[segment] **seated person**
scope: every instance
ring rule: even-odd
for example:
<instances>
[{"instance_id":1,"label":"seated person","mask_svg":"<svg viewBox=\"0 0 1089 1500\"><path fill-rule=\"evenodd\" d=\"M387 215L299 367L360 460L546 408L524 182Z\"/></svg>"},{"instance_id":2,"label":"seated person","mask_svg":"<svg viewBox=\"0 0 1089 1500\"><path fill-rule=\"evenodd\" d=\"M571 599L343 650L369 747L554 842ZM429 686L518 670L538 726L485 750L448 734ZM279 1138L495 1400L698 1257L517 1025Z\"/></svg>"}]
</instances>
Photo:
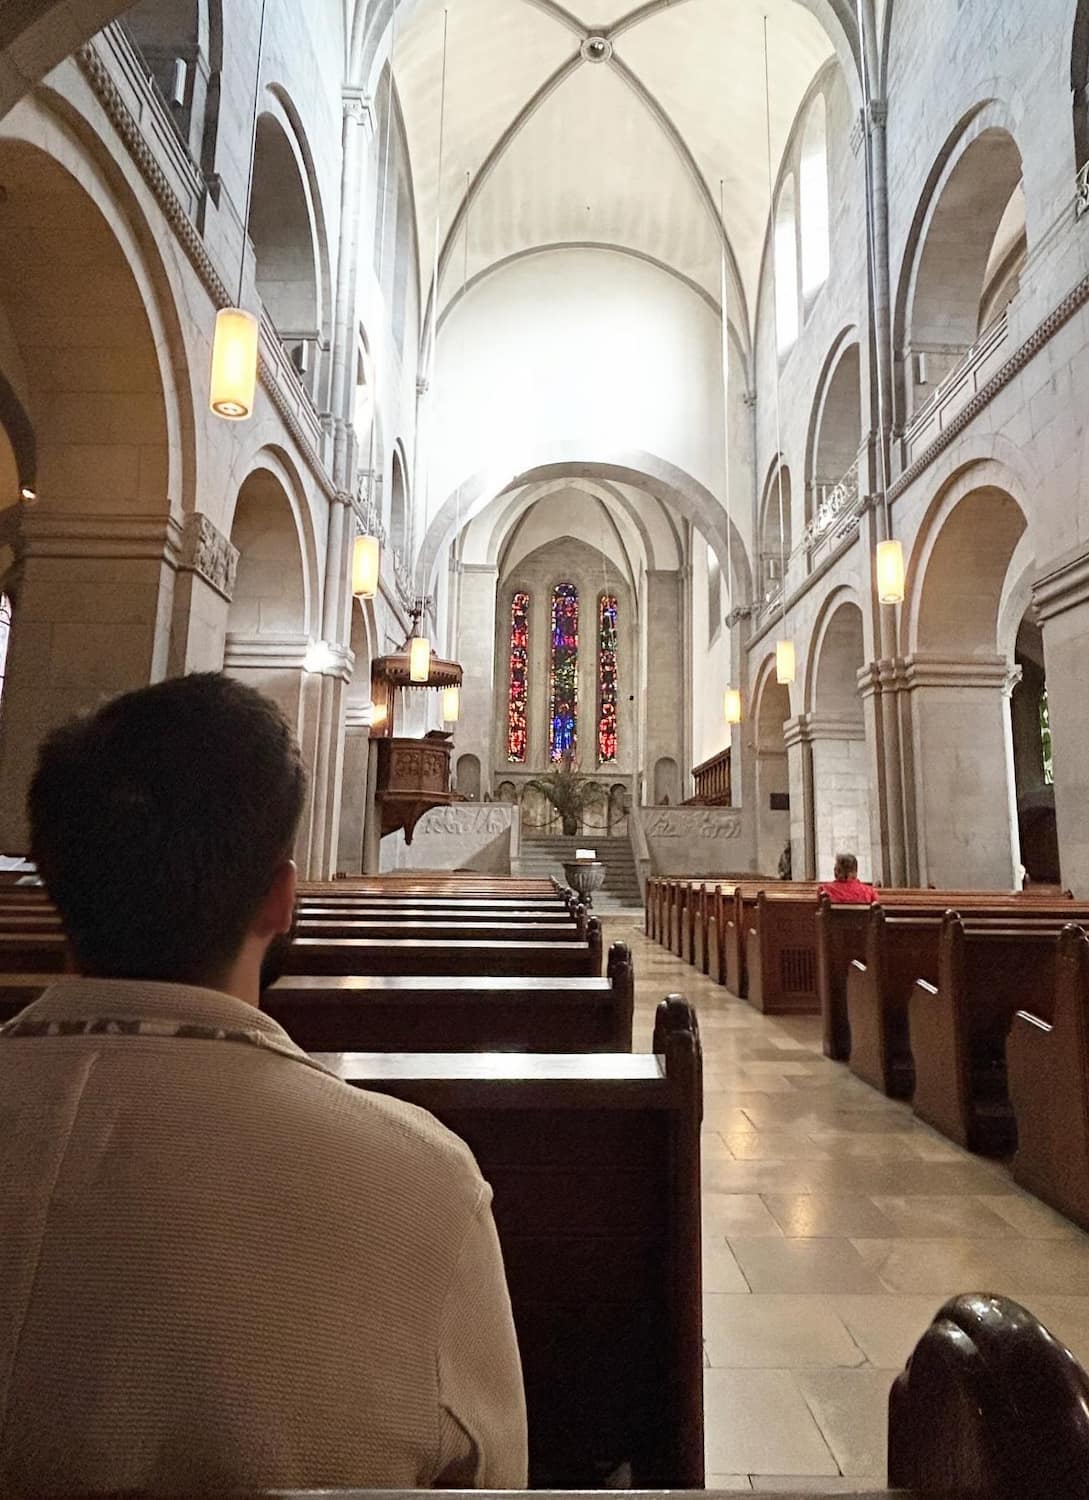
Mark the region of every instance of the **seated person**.
<instances>
[{"instance_id":1,"label":"seated person","mask_svg":"<svg viewBox=\"0 0 1089 1500\"><path fill-rule=\"evenodd\" d=\"M60 979L0 1033L0 1493L251 1490L332 1487L524 1486L527 1466L524 1394L508 1294L487 1188L467 1147L421 1109L346 1086L314 1063L258 1008L263 963L292 927L297 877L291 857L306 779L289 727L273 703L225 675L177 678L119 698L45 741L29 796L32 852L65 927L76 977Z\"/></svg>"},{"instance_id":2,"label":"seated person","mask_svg":"<svg viewBox=\"0 0 1089 1500\"><path fill-rule=\"evenodd\" d=\"M858 879L858 862L855 854L843 853L835 857L833 881L822 883L820 888L834 904L871 904L879 900L876 888Z\"/></svg>"}]
</instances>

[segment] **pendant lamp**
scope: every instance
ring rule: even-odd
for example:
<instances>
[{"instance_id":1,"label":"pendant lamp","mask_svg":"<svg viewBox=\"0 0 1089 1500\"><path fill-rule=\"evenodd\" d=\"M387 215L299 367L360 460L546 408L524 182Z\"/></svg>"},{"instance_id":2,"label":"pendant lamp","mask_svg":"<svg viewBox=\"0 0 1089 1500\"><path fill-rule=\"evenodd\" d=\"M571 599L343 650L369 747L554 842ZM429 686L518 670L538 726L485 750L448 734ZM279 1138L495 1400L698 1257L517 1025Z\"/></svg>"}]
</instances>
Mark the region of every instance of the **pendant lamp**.
<instances>
[{"instance_id":1,"label":"pendant lamp","mask_svg":"<svg viewBox=\"0 0 1089 1500\"><path fill-rule=\"evenodd\" d=\"M777 682L784 685L793 683L795 679L796 669L795 646L792 637L776 641L776 674Z\"/></svg>"},{"instance_id":2,"label":"pendant lamp","mask_svg":"<svg viewBox=\"0 0 1089 1500\"><path fill-rule=\"evenodd\" d=\"M724 695L724 719L728 727L742 723L742 711L741 694L738 689L727 688Z\"/></svg>"},{"instance_id":3,"label":"pendant lamp","mask_svg":"<svg viewBox=\"0 0 1089 1500\"><path fill-rule=\"evenodd\" d=\"M431 641L426 637L414 635L410 640L409 649L409 677L411 682L419 684L426 683L430 672L431 652Z\"/></svg>"},{"instance_id":4,"label":"pendant lamp","mask_svg":"<svg viewBox=\"0 0 1089 1500\"><path fill-rule=\"evenodd\" d=\"M876 549L876 572L878 599L881 604L901 604L905 596L905 572L902 542L896 538L878 542Z\"/></svg>"},{"instance_id":5,"label":"pendant lamp","mask_svg":"<svg viewBox=\"0 0 1089 1500\"><path fill-rule=\"evenodd\" d=\"M441 716L443 721L447 723L457 723L460 716L460 689L456 686L452 686L443 690L441 698Z\"/></svg>"},{"instance_id":6,"label":"pendant lamp","mask_svg":"<svg viewBox=\"0 0 1089 1500\"><path fill-rule=\"evenodd\" d=\"M257 386L260 324L255 315L237 305L219 309L216 317L211 360L209 401L212 412L226 420L239 422L252 416ZM262 0L257 48L257 67L255 81L245 216L241 250L237 303L241 304L244 278L245 254L252 200L266 9L266 0Z\"/></svg>"},{"instance_id":7,"label":"pendant lamp","mask_svg":"<svg viewBox=\"0 0 1089 1500\"><path fill-rule=\"evenodd\" d=\"M352 595L360 599L375 599L378 590L380 563L380 544L376 535L356 535L354 540L352 559Z\"/></svg>"}]
</instances>

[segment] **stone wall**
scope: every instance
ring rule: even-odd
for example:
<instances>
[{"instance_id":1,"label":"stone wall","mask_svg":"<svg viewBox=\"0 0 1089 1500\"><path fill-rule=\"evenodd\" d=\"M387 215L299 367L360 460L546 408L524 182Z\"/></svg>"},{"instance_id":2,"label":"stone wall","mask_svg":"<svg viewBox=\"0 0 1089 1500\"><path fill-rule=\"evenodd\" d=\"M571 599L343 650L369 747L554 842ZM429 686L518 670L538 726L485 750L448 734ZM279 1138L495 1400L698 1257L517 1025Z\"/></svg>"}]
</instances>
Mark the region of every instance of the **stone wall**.
<instances>
[{"instance_id":1,"label":"stone wall","mask_svg":"<svg viewBox=\"0 0 1089 1500\"><path fill-rule=\"evenodd\" d=\"M468 869L491 874L510 874L512 858L517 858L520 836L520 815L517 807L503 804L454 804L428 813L417 824L411 845L406 845L403 833L390 834L381 842L381 868L382 872L406 869L439 870Z\"/></svg>"}]
</instances>

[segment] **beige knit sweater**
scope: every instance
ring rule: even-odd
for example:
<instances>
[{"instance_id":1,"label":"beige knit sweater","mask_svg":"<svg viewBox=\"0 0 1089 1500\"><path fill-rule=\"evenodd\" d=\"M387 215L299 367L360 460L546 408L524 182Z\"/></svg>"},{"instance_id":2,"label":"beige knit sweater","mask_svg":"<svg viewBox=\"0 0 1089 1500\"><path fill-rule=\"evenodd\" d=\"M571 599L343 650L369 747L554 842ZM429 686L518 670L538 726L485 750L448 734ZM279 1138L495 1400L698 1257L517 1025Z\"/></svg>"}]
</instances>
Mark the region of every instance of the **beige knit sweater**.
<instances>
[{"instance_id":1,"label":"beige knit sweater","mask_svg":"<svg viewBox=\"0 0 1089 1500\"><path fill-rule=\"evenodd\" d=\"M0 1033L0 1494L199 1487L431 1486L521 1487L526 1481L525 1411L518 1354L488 1190L467 1148L422 1110L349 1088L312 1064L271 1020L231 996L181 986L75 979L60 981Z\"/></svg>"}]
</instances>

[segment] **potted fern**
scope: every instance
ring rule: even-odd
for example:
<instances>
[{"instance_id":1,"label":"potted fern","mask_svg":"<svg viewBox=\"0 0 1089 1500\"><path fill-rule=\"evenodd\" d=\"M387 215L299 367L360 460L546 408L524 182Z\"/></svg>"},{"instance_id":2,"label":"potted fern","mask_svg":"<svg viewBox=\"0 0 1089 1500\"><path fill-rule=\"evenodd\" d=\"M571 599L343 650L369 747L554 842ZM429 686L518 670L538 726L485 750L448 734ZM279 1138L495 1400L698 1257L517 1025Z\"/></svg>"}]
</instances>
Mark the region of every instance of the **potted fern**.
<instances>
[{"instance_id":1,"label":"potted fern","mask_svg":"<svg viewBox=\"0 0 1089 1500\"><path fill-rule=\"evenodd\" d=\"M578 834L583 812L595 795L595 784L593 779L580 773L572 756L568 754L563 757L554 769L530 781L528 785L544 797L560 816L564 836L574 836Z\"/></svg>"}]
</instances>

